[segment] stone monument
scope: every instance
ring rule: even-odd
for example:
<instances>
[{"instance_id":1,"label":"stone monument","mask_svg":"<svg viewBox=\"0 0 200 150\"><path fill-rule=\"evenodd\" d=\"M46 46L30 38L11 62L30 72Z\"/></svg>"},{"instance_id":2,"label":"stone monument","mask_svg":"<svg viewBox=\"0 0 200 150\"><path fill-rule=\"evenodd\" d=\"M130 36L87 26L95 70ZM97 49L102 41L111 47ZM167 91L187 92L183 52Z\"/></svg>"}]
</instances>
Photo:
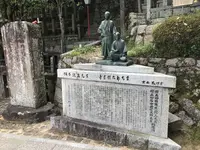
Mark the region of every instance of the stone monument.
<instances>
[{"instance_id":1,"label":"stone monument","mask_svg":"<svg viewBox=\"0 0 200 150\"><path fill-rule=\"evenodd\" d=\"M10 90L10 94L11 104L4 113L4 117L7 119L18 116L20 111L24 116L29 116L32 110L33 111L39 114L39 111L37 109L47 104L45 83L43 59L41 54L42 50L42 46L41 37L40 27L37 25L22 21L18 22L12 22L5 25L1 28L2 38L3 42L3 46L8 75L8 83ZM26 113L24 112L29 112L29 115Z\"/></svg>"},{"instance_id":2,"label":"stone monument","mask_svg":"<svg viewBox=\"0 0 200 150\"><path fill-rule=\"evenodd\" d=\"M57 129L64 130L71 134L90 138L103 141L109 144L112 144L120 146L130 146L138 149L147 150L180 150L180 146L168 138L168 122L169 100L169 89L176 87L176 77L162 74L154 72L154 68L139 65L123 66L113 66L96 64L87 64L77 64L71 69L58 69L58 78L61 78L62 86L63 116L51 118L52 127Z\"/></svg>"}]
</instances>

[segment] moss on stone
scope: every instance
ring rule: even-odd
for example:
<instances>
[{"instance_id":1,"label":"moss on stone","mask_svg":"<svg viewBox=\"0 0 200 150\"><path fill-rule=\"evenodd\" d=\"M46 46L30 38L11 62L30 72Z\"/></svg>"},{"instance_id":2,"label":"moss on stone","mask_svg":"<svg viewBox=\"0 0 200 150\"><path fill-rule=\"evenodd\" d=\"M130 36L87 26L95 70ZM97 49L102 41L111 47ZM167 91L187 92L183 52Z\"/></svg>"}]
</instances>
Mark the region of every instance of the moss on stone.
<instances>
[{"instance_id":1,"label":"moss on stone","mask_svg":"<svg viewBox=\"0 0 200 150\"><path fill-rule=\"evenodd\" d=\"M85 47L80 48L78 47L75 48L71 51L66 53L61 56L61 57L65 58L63 57L72 58L76 56L81 56L86 55L90 53L94 53L95 51L99 50L99 47L91 46L87 46Z\"/></svg>"}]
</instances>

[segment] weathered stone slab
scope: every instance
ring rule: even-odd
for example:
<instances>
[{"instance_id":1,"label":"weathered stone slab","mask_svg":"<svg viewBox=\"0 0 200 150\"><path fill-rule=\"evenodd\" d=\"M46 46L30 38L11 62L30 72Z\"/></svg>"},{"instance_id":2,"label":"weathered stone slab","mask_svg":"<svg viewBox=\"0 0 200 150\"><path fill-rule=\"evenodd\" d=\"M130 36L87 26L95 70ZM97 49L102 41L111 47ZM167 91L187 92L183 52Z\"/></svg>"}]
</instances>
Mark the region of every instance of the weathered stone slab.
<instances>
[{"instance_id":1,"label":"weathered stone slab","mask_svg":"<svg viewBox=\"0 0 200 150\"><path fill-rule=\"evenodd\" d=\"M137 131L163 137L167 137L167 130L168 122L167 124L168 113L165 113L165 109L168 109L168 103L166 99L168 98L168 91L163 89L157 88L136 86L130 85L122 86L119 84L101 83L95 82L91 82L76 80L63 80L62 82L63 95L63 114L70 117L80 119L91 121L103 124L111 125L117 127L125 128L129 130ZM162 108L162 105L166 107Z\"/></svg>"},{"instance_id":2,"label":"weathered stone slab","mask_svg":"<svg viewBox=\"0 0 200 150\"><path fill-rule=\"evenodd\" d=\"M59 117L51 117L51 128L56 129L61 131L65 131L70 134L77 136L90 138L95 140L102 141L106 143L118 146L126 146L135 148L141 150L180 150L181 148L180 146L171 140L166 138L161 138L135 132L130 131L125 129L115 128L112 127L108 125L105 125L87 121L76 119L68 117L61 117L57 116Z\"/></svg>"},{"instance_id":3,"label":"weathered stone slab","mask_svg":"<svg viewBox=\"0 0 200 150\"><path fill-rule=\"evenodd\" d=\"M11 105L18 105L28 107L37 108L46 104L46 98L45 79L43 74L44 70L44 66L42 57L41 52L42 52L40 27L37 25L22 21L23 22L15 22L9 23L5 25L1 28L5 57L8 74L8 82L11 94Z\"/></svg>"},{"instance_id":4,"label":"weathered stone slab","mask_svg":"<svg viewBox=\"0 0 200 150\"><path fill-rule=\"evenodd\" d=\"M181 146L180 146L176 143L173 141L169 139L162 139L158 137L151 136L149 139L148 150L181 150Z\"/></svg>"},{"instance_id":5,"label":"weathered stone slab","mask_svg":"<svg viewBox=\"0 0 200 150\"><path fill-rule=\"evenodd\" d=\"M162 74L160 73L149 74L133 73L126 73L122 72L118 72L96 71L89 71L73 69L58 69L58 77L64 79L71 79L83 81L93 81L109 83L113 83L130 84L145 86L162 87L175 88L176 86L176 77Z\"/></svg>"},{"instance_id":6,"label":"weathered stone slab","mask_svg":"<svg viewBox=\"0 0 200 150\"><path fill-rule=\"evenodd\" d=\"M140 73L153 74L154 72L154 68L145 66L138 65L124 66L111 66L107 65L109 66L95 64L91 63L86 63L84 64L76 64L72 67L75 69L83 70L96 71L103 71L116 72L135 73Z\"/></svg>"}]
</instances>

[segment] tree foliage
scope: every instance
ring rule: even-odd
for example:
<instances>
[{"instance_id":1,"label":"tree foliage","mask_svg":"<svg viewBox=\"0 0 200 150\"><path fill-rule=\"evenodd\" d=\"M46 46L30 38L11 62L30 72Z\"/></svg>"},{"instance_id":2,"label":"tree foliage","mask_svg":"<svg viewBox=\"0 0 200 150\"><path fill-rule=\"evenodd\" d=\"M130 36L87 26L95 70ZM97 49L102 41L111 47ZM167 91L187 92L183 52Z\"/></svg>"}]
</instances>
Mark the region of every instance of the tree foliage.
<instances>
[{"instance_id":1,"label":"tree foliage","mask_svg":"<svg viewBox=\"0 0 200 150\"><path fill-rule=\"evenodd\" d=\"M35 12L39 12L45 7L48 2L49 1L39 0L0 0L0 12L2 16L2 18L9 21L22 20L22 19L30 17L31 14Z\"/></svg>"}]
</instances>

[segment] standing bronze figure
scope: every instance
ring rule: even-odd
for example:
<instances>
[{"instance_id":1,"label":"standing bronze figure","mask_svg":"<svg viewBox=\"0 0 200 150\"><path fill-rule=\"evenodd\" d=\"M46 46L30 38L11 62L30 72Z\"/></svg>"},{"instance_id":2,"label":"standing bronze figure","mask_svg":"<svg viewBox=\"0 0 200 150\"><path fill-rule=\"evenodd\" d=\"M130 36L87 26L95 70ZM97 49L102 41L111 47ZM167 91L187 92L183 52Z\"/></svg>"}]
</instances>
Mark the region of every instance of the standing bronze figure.
<instances>
[{"instance_id":1,"label":"standing bronze figure","mask_svg":"<svg viewBox=\"0 0 200 150\"><path fill-rule=\"evenodd\" d=\"M102 59L107 59L111 50L112 44L115 36L116 30L116 28L112 20L110 20L110 12L106 11L105 14L105 20L102 21L98 29L98 33L102 34L101 35L102 49L102 55L105 57Z\"/></svg>"}]
</instances>

